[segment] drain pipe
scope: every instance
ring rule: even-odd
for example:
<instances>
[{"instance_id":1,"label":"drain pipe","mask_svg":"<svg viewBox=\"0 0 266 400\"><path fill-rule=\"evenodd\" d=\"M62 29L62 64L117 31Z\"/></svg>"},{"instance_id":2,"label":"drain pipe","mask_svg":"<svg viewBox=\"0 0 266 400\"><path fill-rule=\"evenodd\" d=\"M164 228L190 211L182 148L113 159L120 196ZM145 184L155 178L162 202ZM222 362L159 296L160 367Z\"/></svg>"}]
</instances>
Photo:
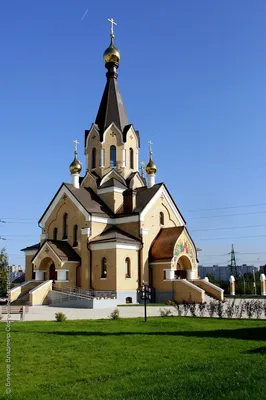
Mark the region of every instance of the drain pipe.
<instances>
[{"instance_id":1,"label":"drain pipe","mask_svg":"<svg viewBox=\"0 0 266 400\"><path fill-rule=\"evenodd\" d=\"M92 252L89 248L89 244L87 241L87 248L89 252L89 257L90 265L89 269L90 267L90 289L95 290L92 285Z\"/></svg>"}]
</instances>

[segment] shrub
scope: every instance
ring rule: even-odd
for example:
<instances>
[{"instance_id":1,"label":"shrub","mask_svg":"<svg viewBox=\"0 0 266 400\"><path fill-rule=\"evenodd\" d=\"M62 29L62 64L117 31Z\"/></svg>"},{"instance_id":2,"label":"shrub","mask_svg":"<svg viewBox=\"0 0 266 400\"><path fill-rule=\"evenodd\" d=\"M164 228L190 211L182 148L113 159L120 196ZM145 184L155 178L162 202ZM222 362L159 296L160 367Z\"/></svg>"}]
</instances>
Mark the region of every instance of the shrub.
<instances>
[{"instance_id":1,"label":"shrub","mask_svg":"<svg viewBox=\"0 0 266 400\"><path fill-rule=\"evenodd\" d=\"M174 306L178 314L178 316L181 316L182 314L182 306L180 304L176 303L175 305L174 303Z\"/></svg>"},{"instance_id":2,"label":"shrub","mask_svg":"<svg viewBox=\"0 0 266 400\"><path fill-rule=\"evenodd\" d=\"M185 301L182 302L184 312L184 316L187 316L189 309L189 304Z\"/></svg>"},{"instance_id":3,"label":"shrub","mask_svg":"<svg viewBox=\"0 0 266 400\"><path fill-rule=\"evenodd\" d=\"M192 316L192 317L196 317L197 316L196 313L196 303L194 302L189 304L189 309Z\"/></svg>"},{"instance_id":4,"label":"shrub","mask_svg":"<svg viewBox=\"0 0 266 400\"><path fill-rule=\"evenodd\" d=\"M263 310L263 306L261 301L257 300L255 303L255 311L257 319L259 319L261 317Z\"/></svg>"},{"instance_id":5,"label":"shrub","mask_svg":"<svg viewBox=\"0 0 266 400\"><path fill-rule=\"evenodd\" d=\"M262 303L263 311L264 311L264 315L266 318L266 302L265 299Z\"/></svg>"},{"instance_id":6,"label":"shrub","mask_svg":"<svg viewBox=\"0 0 266 400\"><path fill-rule=\"evenodd\" d=\"M246 304L245 300L240 304L239 309L239 318L241 319L243 315L243 312L244 314L246 308Z\"/></svg>"},{"instance_id":7,"label":"shrub","mask_svg":"<svg viewBox=\"0 0 266 400\"><path fill-rule=\"evenodd\" d=\"M172 311L169 309L160 309L162 308L159 309L161 317L167 317L172 315Z\"/></svg>"},{"instance_id":8,"label":"shrub","mask_svg":"<svg viewBox=\"0 0 266 400\"><path fill-rule=\"evenodd\" d=\"M55 318L57 322L62 322L67 320L67 318L65 314L61 312L59 312L55 314Z\"/></svg>"},{"instance_id":9,"label":"shrub","mask_svg":"<svg viewBox=\"0 0 266 400\"><path fill-rule=\"evenodd\" d=\"M165 305L174 305L175 303L173 301L169 300L165 302Z\"/></svg>"},{"instance_id":10,"label":"shrub","mask_svg":"<svg viewBox=\"0 0 266 400\"><path fill-rule=\"evenodd\" d=\"M249 319L252 317L255 311L255 303L252 299L252 301L247 301L245 304L245 309Z\"/></svg>"},{"instance_id":11,"label":"shrub","mask_svg":"<svg viewBox=\"0 0 266 400\"><path fill-rule=\"evenodd\" d=\"M224 312L224 306L223 302L219 301L217 304L217 313L219 317L219 318L223 318Z\"/></svg>"},{"instance_id":12,"label":"shrub","mask_svg":"<svg viewBox=\"0 0 266 400\"><path fill-rule=\"evenodd\" d=\"M119 313L119 311L117 307L115 310L114 308L114 311L110 314L110 318L114 320L116 320L120 318Z\"/></svg>"},{"instance_id":13,"label":"shrub","mask_svg":"<svg viewBox=\"0 0 266 400\"><path fill-rule=\"evenodd\" d=\"M231 301L230 303L230 300L227 304L227 307L225 311L225 315L226 314L228 318L232 318L234 314L235 310L235 300Z\"/></svg>"},{"instance_id":14,"label":"shrub","mask_svg":"<svg viewBox=\"0 0 266 400\"><path fill-rule=\"evenodd\" d=\"M211 300L207 306L207 309L209 313L209 316L212 318L214 315L216 311L217 305L216 307L216 302L212 300L212 302Z\"/></svg>"},{"instance_id":15,"label":"shrub","mask_svg":"<svg viewBox=\"0 0 266 400\"><path fill-rule=\"evenodd\" d=\"M198 306L198 310L201 318L202 317L204 316L204 314L207 304L206 302L202 303L199 303Z\"/></svg>"}]
</instances>

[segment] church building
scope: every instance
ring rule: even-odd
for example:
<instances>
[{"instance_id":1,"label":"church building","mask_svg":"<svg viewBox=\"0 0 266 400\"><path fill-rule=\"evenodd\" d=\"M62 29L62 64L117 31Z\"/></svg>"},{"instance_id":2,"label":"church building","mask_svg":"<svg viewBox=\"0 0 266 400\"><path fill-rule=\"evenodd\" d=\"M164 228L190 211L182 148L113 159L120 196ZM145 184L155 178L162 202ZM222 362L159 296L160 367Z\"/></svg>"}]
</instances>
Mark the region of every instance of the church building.
<instances>
[{"instance_id":1,"label":"church building","mask_svg":"<svg viewBox=\"0 0 266 400\"><path fill-rule=\"evenodd\" d=\"M198 279L197 249L186 227L186 222L164 182L156 182L157 167L153 159L151 141L146 167L139 167L140 135L128 118L118 84L118 70L120 66L120 52L114 45L113 20L111 20L110 46L104 51L104 60L106 71L106 83L96 117L89 130L85 130L84 139L84 148L86 159L84 171L78 158L77 140L75 146L74 158L70 165L71 183L63 182L49 204L38 222L42 229L39 243L25 248L26 272L26 282L34 282L44 288L43 283L50 281L58 291L68 286L91 292L114 293L118 304L139 302L138 290L144 282L152 292L151 301L158 302L170 300L204 302L204 292L218 294L208 281Z\"/></svg>"}]
</instances>

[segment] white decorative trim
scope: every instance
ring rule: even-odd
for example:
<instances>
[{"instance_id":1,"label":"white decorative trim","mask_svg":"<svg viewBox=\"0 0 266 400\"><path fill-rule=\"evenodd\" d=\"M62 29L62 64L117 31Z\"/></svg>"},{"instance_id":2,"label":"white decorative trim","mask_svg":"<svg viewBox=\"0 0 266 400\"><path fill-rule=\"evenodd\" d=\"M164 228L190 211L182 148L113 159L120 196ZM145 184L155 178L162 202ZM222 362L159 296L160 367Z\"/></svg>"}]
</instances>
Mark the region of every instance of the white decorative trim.
<instances>
[{"instance_id":1,"label":"white decorative trim","mask_svg":"<svg viewBox=\"0 0 266 400\"><path fill-rule=\"evenodd\" d=\"M114 122L112 122L105 130L103 134L103 141L100 143L105 143L106 133L110 130L112 126L116 129L119 134L120 132L121 138L121 142L124 143L126 143L123 140L123 135L119 128L116 126Z\"/></svg>"},{"instance_id":2,"label":"white decorative trim","mask_svg":"<svg viewBox=\"0 0 266 400\"><path fill-rule=\"evenodd\" d=\"M106 193L122 193L127 189L125 188L126 189L118 188L113 186L113 187L104 188L96 190L98 195Z\"/></svg>"},{"instance_id":3,"label":"white decorative trim","mask_svg":"<svg viewBox=\"0 0 266 400\"><path fill-rule=\"evenodd\" d=\"M47 285L52 283L52 280L47 280L49 281L46 281L30 291L29 290L29 294L35 293L37 291L41 289Z\"/></svg>"},{"instance_id":4,"label":"white decorative trim","mask_svg":"<svg viewBox=\"0 0 266 400\"><path fill-rule=\"evenodd\" d=\"M32 260L32 262L35 262L36 259L39 258L39 257L42 253L45 247L48 246L49 248L55 256L59 261L61 263L62 261L61 260L55 252L51 247L49 244L50 243L46 243L42 248L42 250L35 259L35 256Z\"/></svg>"},{"instance_id":5,"label":"white decorative trim","mask_svg":"<svg viewBox=\"0 0 266 400\"><path fill-rule=\"evenodd\" d=\"M22 251L25 253L25 256L35 255L38 251L40 249L35 249L37 250L26 250Z\"/></svg>"},{"instance_id":6,"label":"white decorative trim","mask_svg":"<svg viewBox=\"0 0 266 400\"><path fill-rule=\"evenodd\" d=\"M154 204L162 194L164 195L171 208L173 212L177 218L181 226L185 226L185 222L180 214L177 209L175 205L167 192L167 191L164 185L157 191L157 192L143 210L140 215L140 220L143 221L145 216L148 212L153 206Z\"/></svg>"},{"instance_id":7,"label":"white decorative trim","mask_svg":"<svg viewBox=\"0 0 266 400\"><path fill-rule=\"evenodd\" d=\"M62 271L67 272L70 270L68 269L55 269L55 271Z\"/></svg>"},{"instance_id":8,"label":"white decorative trim","mask_svg":"<svg viewBox=\"0 0 266 400\"><path fill-rule=\"evenodd\" d=\"M91 174L89 170L87 170L85 175L81 183L82 188L83 187L85 182L88 175L94 179L94 180L96 184L96 181L95 176Z\"/></svg>"},{"instance_id":9,"label":"white decorative trim","mask_svg":"<svg viewBox=\"0 0 266 400\"><path fill-rule=\"evenodd\" d=\"M115 242L108 242L106 243L91 243L89 246L91 250L95 250L114 249L118 249L135 250L139 250L140 248L140 244L127 244Z\"/></svg>"},{"instance_id":10,"label":"white decorative trim","mask_svg":"<svg viewBox=\"0 0 266 400\"><path fill-rule=\"evenodd\" d=\"M149 233L149 230L144 228L141 228L140 230L140 234L143 235L145 235Z\"/></svg>"},{"instance_id":11,"label":"white decorative trim","mask_svg":"<svg viewBox=\"0 0 266 400\"><path fill-rule=\"evenodd\" d=\"M44 233L40 235L40 240L44 240L48 239L48 234Z\"/></svg>"},{"instance_id":12,"label":"white decorative trim","mask_svg":"<svg viewBox=\"0 0 266 400\"><path fill-rule=\"evenodd\" d=\"M105 150L106 149L102 148L100 150L100 168L103 168L105 165Z\"/></svg>"},{"instance_id":13,"label":"white decorative trim","mask_svg":"<svg viewBox=\"0 0 266 400\"><path fill-rule=\"evenodd\" d=\"M85 217L86 221L90 221L90 215L84 208L77 200L70 191L64 184L56 196L52 203L46 211L44 215L40 221L40 225L43 227L47 221L53 211L61 199L64 193L65 194L66 194L79 210Z\"/></svg>"},{"instance_id":14,"label":"white decorative trim","mask_svg":"<svg viewBox=\"0 0 266 400\"><path fill-rule=\"evenodd\" d=\"M64 264L78 264L81 262L77 261L66 261L68 260L61 262L62 267Z\"/></svg>"},{"instance_id":15,"label":"white decorative trim","mask_svg":"<svg viewBox=\"0 0 266 400\"><path fill-rule=\"evenodd\" d=\"M217 291L224 292L224 290L208 281L207 281L204 279L191 279L194 281L199 282L203 281L206 285L217 290Z\"/></svg>"},{"instance_id":16,"label":"white decorative trim","mask_svg":"<svg viewBox=\"0 0 266 400\"><path fill-rule=\"evenodd\" d=\"M117 180L124 184L126 187L126 181L114 168L112 169L104 176L102 178L99 186L101 187L102 185L110 179L111 179L111 175L114 174L117 178Z\"/></svg>"},{"instance_id":17,"label":"white decorative trim","mask_svg":"<svg viewBox=\"0 0 266 400\"><path fill-rule=\"evenodd\" d=\"M91 229L88 227L83 228L81 230L81 234L84 235L90 236L91 232Z\"/></svg>"},{"instance_id":18,"label":"white decorative trim","mask_svg":"<svg viewBox=\"0 0 266 400\"><path fill-rule=\"evenodd\" d=\"M91 219L92 222L96 222L113 225L120 224L122 224L132 222L137 222L139 221L139 217L138 215L134 215L134 216L123 217L119 218L107 218L95 216L92 216Z\"/></svg>"},{"instance_id":19,"label":"white decorative trim","mask_svg":"<svg viewBox=\"0 0 266 400\"><path fill-rule=\"evenodd\" d=\"M125 168L126 166L126 149L122 149L122 166L120 167Z\"/></svg>"},{"instance_id":20,"label":"white decorative trim","mask_svg":"<svg viewBox=\"0 0 266 400\"><path fill-rule=\"evenodd\" d=\"M97 134L98 135L98 139L100 139L100 135L98 130L96 129L95 124L92 124L87 137L86 141L85 154L87 153L88 142L89 138L92 133L93 132Z\"/></svg>"},{"instance_id":21,"label":"white decorative trim","mask_svg":"<svg viewBox=\"0 0 266 400\"><path fill-rule=\"evenodd\" d=\"M132 222L138 222L139 220L139 216L137 215L133 216L132 216L120 218L116 218L112 220L113 222L111 223L115 225L118 224L122 224ZM110 223L109 221L108 223Z\"/></svg>"},{"instance_id":22,"label":"white decorative trim","mask_svg":"<svg viewBox=\"0 0 266 400\"><path fill-rule=\"evenodd\" d=\"M73 173L72 176L72 183L73 187L77 188L78 190L80 186L79 184L79 180L80 174L78 173Z\"/></svg>"}]
</instances>

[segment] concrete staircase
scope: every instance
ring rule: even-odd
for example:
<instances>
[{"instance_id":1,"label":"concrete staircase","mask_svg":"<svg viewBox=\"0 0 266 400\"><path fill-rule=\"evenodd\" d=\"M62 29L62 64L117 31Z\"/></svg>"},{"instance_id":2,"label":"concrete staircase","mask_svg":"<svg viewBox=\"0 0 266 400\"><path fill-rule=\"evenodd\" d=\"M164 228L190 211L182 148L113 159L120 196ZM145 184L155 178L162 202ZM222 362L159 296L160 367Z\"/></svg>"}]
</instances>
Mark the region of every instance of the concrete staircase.
<instances>
[{"instance_id":1,"label":"concrete staircase","mask_svg":"<svg viewBox=\"0 0 266 400\"><path fill-rule=\"evenodd\" d=\"M12 306L14 305L18 306L29 305L29 291L33 289L40 285L40 282L30 282L26 285L21 287L21 292L17 299L12 302Z\"/></svg>"}]
</instances>

